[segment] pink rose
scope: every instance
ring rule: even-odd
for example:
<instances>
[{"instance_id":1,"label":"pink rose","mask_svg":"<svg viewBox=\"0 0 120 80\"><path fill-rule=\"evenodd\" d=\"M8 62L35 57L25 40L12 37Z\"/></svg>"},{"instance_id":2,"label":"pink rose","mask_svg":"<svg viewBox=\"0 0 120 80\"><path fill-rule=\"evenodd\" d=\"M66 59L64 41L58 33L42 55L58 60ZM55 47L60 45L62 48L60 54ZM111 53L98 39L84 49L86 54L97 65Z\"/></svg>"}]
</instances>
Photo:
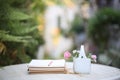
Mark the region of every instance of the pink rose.
<instances>
[{"instance_id":1,"label":"pink rose","mask_svg":"<svg viewBox=\"0 0 120 80\"><path fill-rule=\"evenodd\" d=\"M97 56L95 55L91 55L92 60L93 59L97 59Z\"/></svg>"},{"instance_id":2,"label":"pink rose","mask_svg":"<svg viewBox=\"0 0 120 80\"><path fill-rule=\"evenodd\" d=\"M67 59L70 57L71 57L71 53L68 51L67 50L64 54L64 58Z\"/></svg>"},{"instance_id":3,"label":"pink rose","mask_svg":"<svg viewBox=\"0 0 120 80\"><path fill-rule=\"evenodd\" d=\"M94 61L95 62L96 62L97 56L95 55L91 55L91 57Z\"/></svg>"}]
</instances>

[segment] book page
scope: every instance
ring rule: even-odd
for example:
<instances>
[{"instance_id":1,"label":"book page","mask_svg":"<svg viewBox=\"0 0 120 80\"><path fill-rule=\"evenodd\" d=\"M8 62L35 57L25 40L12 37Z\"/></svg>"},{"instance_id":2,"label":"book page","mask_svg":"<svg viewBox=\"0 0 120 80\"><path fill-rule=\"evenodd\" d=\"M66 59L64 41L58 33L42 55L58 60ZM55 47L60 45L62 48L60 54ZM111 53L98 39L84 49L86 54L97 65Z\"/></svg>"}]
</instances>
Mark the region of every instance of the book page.
<instances>
[{"instance_id":1,"label":"book page","mask_svg":"<svg viewBox=\"0 0 120 80\"><path fill-rule=\"evenodd\" d=\"M43 71L48 70L54 71L52 70L58 70L62 71L66 68L62 67L29 67L29 70L45 70Z\"/></svg>"},{"instance_id":2,"label":"book page","mask_svg":"<svg viewBox=\"0 0 120 80\"><path fill-rule=\"evenodd\" d=\"M59 59L61 60L32 60L28 65L28 67L65 67L65 60L63 59Z\"/></svg>"}]
</instances>

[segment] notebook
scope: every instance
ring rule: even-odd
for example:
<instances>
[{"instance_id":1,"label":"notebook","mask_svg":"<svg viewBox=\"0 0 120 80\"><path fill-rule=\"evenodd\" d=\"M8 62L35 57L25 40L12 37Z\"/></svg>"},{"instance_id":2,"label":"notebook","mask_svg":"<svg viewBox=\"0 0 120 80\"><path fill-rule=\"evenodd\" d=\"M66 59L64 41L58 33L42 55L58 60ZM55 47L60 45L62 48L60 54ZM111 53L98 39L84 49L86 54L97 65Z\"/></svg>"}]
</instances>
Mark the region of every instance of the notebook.
<instances>
[{"instance_id":1,"label":"notebook","mask_svg":"<svg viewBox=\"0 0 120 80\"><path fill-rule=\"evenodd\" d=\"M64 59L60 59L58 60L32 60L28 65L28 72L31 73L66 73L65 66L65 60Z\"/></svg>"}]
</instances>

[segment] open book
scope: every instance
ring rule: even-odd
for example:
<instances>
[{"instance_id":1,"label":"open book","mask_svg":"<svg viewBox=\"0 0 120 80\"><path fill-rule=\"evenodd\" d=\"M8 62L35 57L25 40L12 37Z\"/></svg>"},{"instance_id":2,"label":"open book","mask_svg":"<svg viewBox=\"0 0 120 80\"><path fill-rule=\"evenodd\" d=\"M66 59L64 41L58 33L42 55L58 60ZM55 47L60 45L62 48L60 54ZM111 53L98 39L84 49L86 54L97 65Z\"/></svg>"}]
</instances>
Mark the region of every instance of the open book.
<instances>
[{"instance_id":1,"label":"open book","mask_svg":"<svg viewBox=\"0 0 120 80\"><path fill-rule=\"evenodd\" d=\"M28 70L30 73L32 72L36 73L35 72L39 73L38 72L44 73L45 72L64 72L65 70L65 60L64 59L61 59L57 60L32 60L28 65Z\"/></svg>"}]
</instances>

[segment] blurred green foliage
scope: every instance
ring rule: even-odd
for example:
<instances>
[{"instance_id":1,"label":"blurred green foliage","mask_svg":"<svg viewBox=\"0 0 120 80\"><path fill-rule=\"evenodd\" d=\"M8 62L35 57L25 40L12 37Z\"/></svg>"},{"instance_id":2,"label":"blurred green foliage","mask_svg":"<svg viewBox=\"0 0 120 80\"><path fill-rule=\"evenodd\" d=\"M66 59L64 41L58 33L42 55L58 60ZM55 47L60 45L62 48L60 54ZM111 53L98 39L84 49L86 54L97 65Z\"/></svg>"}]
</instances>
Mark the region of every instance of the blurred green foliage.
<instances>
[{"instance_id":1,"label":"blurred green foliage","mask_svg":"<svg viewBox=\"0 0 120 80\"><path fill-rule=\"evenodd\" d=\"M120 11L118 10L114 10L110 8L105 8L100 10L99 10L94 17L89 20L88 33L89 38L92 40L95 45L97 45L98 49L99 49L98 53L103 53L108 55L106 56L110 59L109 62L110 60L110 65L115 66L120 68L120 62L119 64L120 58L120 50L119 52L120 47L118 47L117 49L116 44L109 45L111 44L110 40L112 39L114 42L114 43L117 41L119 42L118 38L119 40L120 24ZM116 41L115 40L115 35L116 37ZM116 26L116 27L114 26L115 24ZM106 62L105 64L107 64Z\"/></svg>"},{"instance_id":2,"label":"blurred green foliage","mask_svg":"<svg viewBox=\"0 0 120 80\"><path fill-rule=\"evenodd\" d=\"M84 28L83 23L81 17L77 14L76 14L74 19L72 23L72 27L70 31L71 32L78 34L82 32L84 32Z\"/></svg>"},{"instance_id":3,"label":"blurred green foliage","mask_svg":"<svg viewBox=\"0 0 120 80\"><path fill-rule=\"evenodd\" d=\"M39 46L43 44L44 42L44 41L41 35L40 35L35 22L33 20L33 16L30 15L30 12L28 15L29 10L27 6L31 3L30 0L0 0L0 32L0 65L3 66L12 64L16 64L20 63L29 62L31 59L36 57L35 54Z\"/></svg>"}]
</instances>

